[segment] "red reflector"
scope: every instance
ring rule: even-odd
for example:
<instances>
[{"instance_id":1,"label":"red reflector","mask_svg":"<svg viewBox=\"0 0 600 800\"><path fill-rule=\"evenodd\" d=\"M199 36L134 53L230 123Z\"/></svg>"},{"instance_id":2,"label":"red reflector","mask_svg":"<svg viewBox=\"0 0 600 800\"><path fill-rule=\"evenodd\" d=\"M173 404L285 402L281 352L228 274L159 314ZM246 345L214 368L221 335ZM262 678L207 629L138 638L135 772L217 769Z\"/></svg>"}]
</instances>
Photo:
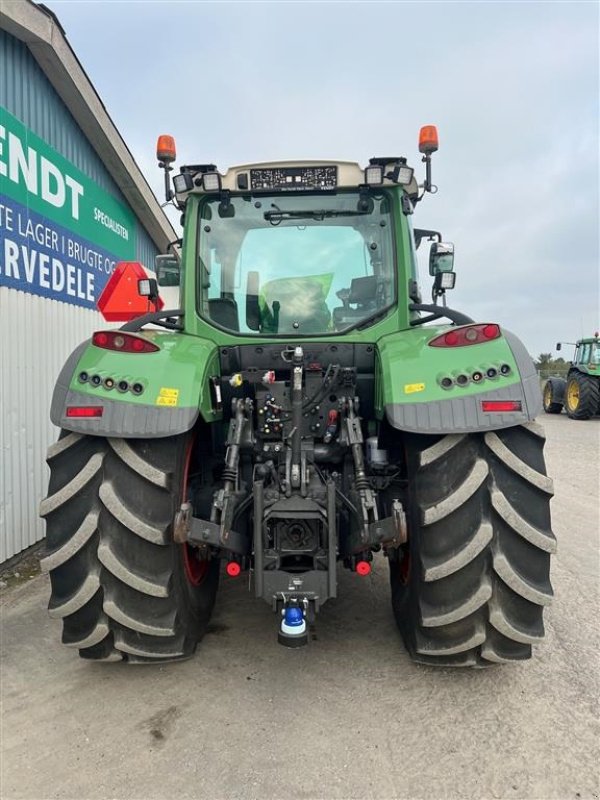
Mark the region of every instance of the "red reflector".
<instances>
[{"instance_id":1,"label":"red reflector","mask_svg":"<svg viewBox=\"0 0 600 800\"><path fill-rule=\"evenodd\" d=\"M438 347L459 347L477 344L499 338L501 334L499 326L493 323L487 324L477 324L455 327L451 330L436 337L429 342L429 346Z\"/></svg>"},{"instance_id":2,"label":"red reflector","mask_svg":"<svg viewBox=\"0 0 600 800\"><path fill-rule=\"evenodd\" d=\"M117 331L101 331L93 334L92 339L92 344L103 349L115 350L120 352L137 353L147 353L159 351L159 347L143 337Z\"/></svg>"},{"instance_id":3,"label":"red reflector","mask_svg":"<svg viewBox=\"0 0 600 800\"><path fill-rule=\"evenodd\" d=\"M487 401L481 401L482 412L505 412L522 411L522 405L521 401L505 400L489 400Z\"/></svg>"},{"instance_id":4,"label":"red reflector","mask_svg":"<svg viewBox=\"0 0 600 800\"><path fill-rule=\"evenodd\" d=\"M357 573L362 576L366 576L370 574L371 570L371 566L369 562L365 561L358 561L355 568Z\"/></svg>"},{"instance_id":5,"label":"red reflector","mask_svg":"<svg viewBox=\"0 0 600 800\"><path fill-rule=\"evenodd\" d=\"M125 321L133 319L151 311L158 311L163 308L164 302L160 297L154 302L150 301L148 297L139 294L138 281L149 279L147 274L140 262L118 262L112 274L109 278L97 302L98 309L107 321Z\"/></svg>"},{"instance_id":6,"label":"red reflector","mask_svg":"<svg viewBox=\"0 0 600 800\"><path fill-rule=\"evenodd\" d=\"M240 574L241 570L240 565L236 562L232 561L227 563L226 570L227 574L231 577L236 577Z\"/></svg>"},{"instance_id":7,"label":"red reflector","mask_svg":"<svg viewBox=\"0 0 600 800\"><path fill-rule=\"evenodd\" d=\"M69 417L89 418L96 417L101 417L103 414L103 406L89 406L75 407L71 406L66 408L66 416Z\"/></svg>"}]
</instances>

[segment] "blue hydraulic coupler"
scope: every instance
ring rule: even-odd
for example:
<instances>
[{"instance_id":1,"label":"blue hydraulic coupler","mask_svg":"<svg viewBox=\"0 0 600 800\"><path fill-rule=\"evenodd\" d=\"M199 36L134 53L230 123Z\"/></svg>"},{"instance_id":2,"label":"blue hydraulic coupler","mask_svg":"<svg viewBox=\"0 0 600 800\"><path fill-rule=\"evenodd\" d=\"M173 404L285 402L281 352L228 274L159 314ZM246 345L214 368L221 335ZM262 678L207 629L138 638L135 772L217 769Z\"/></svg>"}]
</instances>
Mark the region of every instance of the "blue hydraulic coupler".
<instances>
[{"instance_id":1,"label":"blue hydraulic coupler","mask_svg":"<svg viewBox=\"0 0 600 800\"><path fill-rule=\"evenodd\" d=\"M282 610L282 619L278 637L279 643L287 647L299 647L308 644L308 633L307 626L302 609L299 606L290 604L285 606Z\"/></svg>"}]
</instances>

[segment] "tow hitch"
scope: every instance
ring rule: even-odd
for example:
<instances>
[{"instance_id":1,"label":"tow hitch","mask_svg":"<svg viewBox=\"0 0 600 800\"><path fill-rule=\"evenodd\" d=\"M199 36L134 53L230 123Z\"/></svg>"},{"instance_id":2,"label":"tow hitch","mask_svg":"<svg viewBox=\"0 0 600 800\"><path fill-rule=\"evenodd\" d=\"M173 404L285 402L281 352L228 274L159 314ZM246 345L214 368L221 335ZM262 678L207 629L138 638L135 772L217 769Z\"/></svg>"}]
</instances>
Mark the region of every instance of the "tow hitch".
<instances>
[{"instance_id":1,"label":"tow hitch","mask_svg":"<svg viewBox=\"0 0 600 800\"><path fill-rule=\"evenodd\" d=\"M292 648L304 646L308 643L308 628L306 618L306 611L298 600L294 598L286 602L281 611L282 618L278 635L278 642L284 646ZM305 600L303 605L308 606L307 600Z\"/></svg>"}]
</instances>

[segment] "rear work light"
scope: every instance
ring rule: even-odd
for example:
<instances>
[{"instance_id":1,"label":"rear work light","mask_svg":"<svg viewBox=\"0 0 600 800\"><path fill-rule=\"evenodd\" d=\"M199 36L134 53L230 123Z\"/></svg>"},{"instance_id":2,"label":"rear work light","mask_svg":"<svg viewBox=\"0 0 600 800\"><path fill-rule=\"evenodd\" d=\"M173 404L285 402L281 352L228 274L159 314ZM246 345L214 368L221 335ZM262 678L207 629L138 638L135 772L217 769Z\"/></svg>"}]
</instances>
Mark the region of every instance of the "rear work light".
<instances>
[{"instance_id":1,"label":"rear work light","mask_svg":"<svg viewBox=\"0 0 600 800\"><path fill-rule=\"evenodd\" d=\"M92 339L92 344L101 348L116 351L130 353L143 353L158 352L160 348L143 337L117 331L101 331L93 334Z\"/></svg>"},{"instance_id":2,"label":"rear work light","mask_svg":"<svg viewBox=\"0 0 600 800\"><path fill-rule=\"evenodd\" d=\"M203 176L203 187L206 192L217 192L221 190L221 175L217 172L206 172Z\"/></svg>"},{"instance_id":3,"label":"rear work light","mask_svg":"<svg viewBox=\"0 0 600 800\"><path fill-rule=\"evenodd\" d=\"M457 327L433 339L429 342L429 346L436 347L459 347L483 343L489 341L499 338L501 335L499 325L491 323L489 324L479 324Z\"/></svg>"},{"instance_id":4,"label":"rear work light","mask_svg":"<svg viewBox=\"0 0 600 800\"><path fill-rule=\"evenodd\" d=\"M379 165L372 165L367 167L364 171L364 178L365 184L370 185L379 185L383 183L384 175L384 171L383 166Z\"/></svg>"},{"instance_id":5,"label":"rear work light","mask_svg":"<svg viewBox=\"0 0 600 800\"><path fill-rule=\"evenodd\" d=\"M68 406L66 410L66 417L75 418L95 418L102 417L104 408L101 406Z\"/></svg>"},{"instance_id":6,"label":"rear work light","mask_svg":"<svg viewBox=\"0 0 600 800\"><path fill-rule=\"evenodd\" d=\"M483 400L481 403L482 411L489 413L514 412L518 412L522 411L522 405L521 401L511 400Z\"/></svg>"}]
</instances>

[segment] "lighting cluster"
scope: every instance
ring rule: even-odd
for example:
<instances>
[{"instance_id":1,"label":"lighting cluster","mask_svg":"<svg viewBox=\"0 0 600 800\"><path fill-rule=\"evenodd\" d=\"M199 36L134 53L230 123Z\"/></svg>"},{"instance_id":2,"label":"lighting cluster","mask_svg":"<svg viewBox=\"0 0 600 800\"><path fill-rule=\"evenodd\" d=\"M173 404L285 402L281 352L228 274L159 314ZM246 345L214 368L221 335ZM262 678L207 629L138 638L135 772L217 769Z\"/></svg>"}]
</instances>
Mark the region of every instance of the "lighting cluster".
<instances>
[{"instance_id":1,"label":"lighting cluster","mask_svg":"<svg viewBox=\"0 0 600 800\"><path fill-rule=\"evenodd\" d=\"M207 171L202 174L202 177L198 176L194 177L189 171L185 171L173 177L173 185L176 193L178 194L193 190L194 185L199 186L201 185L205 192L219 192L221 189L221 175L216 171Z\"/></svg>"},{"instance_id":2,"label":"lighting cluster","mask_svg":"<svg viewBox=\"0 0 600 800\"><path fill-rule=\"evenodd\" d=\"M512 370L511 365L504 363L498 366L491 366L480 369L476 369L472 372L468 371L461 372L457 374L443 376L437 380L441 387L448 390L456 386L463 388L467 386L471 383L476 384L483 383L485 379L494 380L500 377L505 377L511 374Z\"/></svg>"},{"instance_id":3,"label":"lighting cluster","mask_svg":"<svg viewBox=\"0 0 600 800\"><path fill-rule=\"evenodd\" d=\"M413 178L414 170L403 163L397 163L393 164L391 170L387 172L385 171L386 167L383 163L371 163L364 171L364 180L366 185L382 185L384 182L384 177L399 185L406 185L410 184ZM378 159L373 159L373 161L378 161Z\"/></svg>"},{"instance_id":4,"label":"lighting cluster","mask_svg":"<svg viewBox=\"0 0 600 800\"><path fill-rule=\"evenodd\" d=\"M121 379L110 376L102 376L98 374L90 374L85 371L81 371L78 376L78 381L83 384L87 383L93 388L102 388L108 391L115 389L119 392L123 394L130 391L137 396L141 395L145 389L144 384L139 380L131 381L121 378Z\"/></svg>"},{"instance_id":5,"label":"lighting cluster","mask_svg":"<svg viewBox=\"0 0 600 800\"><path fill-rule=\"evenodd\" d=\"M93 333L92 340L92 344L100 348L127 353L137 353L135 354L156 352L160 350L158 346L147 340L146 338L119 331L101 331Z\"/></svg>"},{"instance_id":6,"label":"lighting cluster","mask_svg":"<svg viewBox=\"0 0 600 800\"><path fill-rule=\"evenodd\" d=\"M433 347L460 347L479 344L499 338L501 335L499 325L492 323L456 327L432 339L428 344Z\"/></svg>"}]
</instances>

